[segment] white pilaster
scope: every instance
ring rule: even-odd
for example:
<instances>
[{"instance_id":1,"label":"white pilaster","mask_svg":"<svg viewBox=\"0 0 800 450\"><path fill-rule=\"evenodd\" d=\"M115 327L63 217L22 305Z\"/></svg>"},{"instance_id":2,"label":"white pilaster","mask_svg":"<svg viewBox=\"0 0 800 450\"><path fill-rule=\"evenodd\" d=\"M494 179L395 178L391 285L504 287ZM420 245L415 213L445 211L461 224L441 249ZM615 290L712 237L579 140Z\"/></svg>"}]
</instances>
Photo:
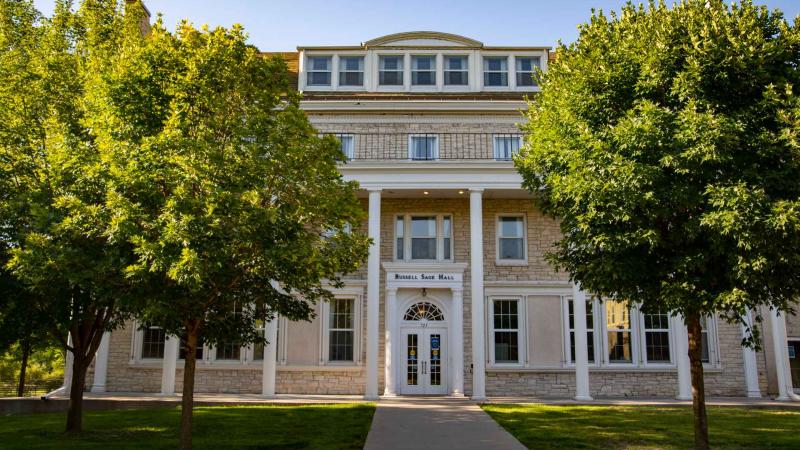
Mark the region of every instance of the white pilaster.
<instances>
[{"instance_id":1,"label":"white pilaster","mask_svg":"<svg viewBox=\"0 0 800 450\"><path fill-rule=\"evenodd\" d=\"M800 397L794 394L789 363L788 344L785 325L785 315L778 315L777 309L771 309L770 312L773 343L773 352L775 356L775 367L778 385L778 401L800 401Z\"/></svg>"},{"instance_id":2,"label":"white pilaster","mask_svg":"<svg viewBox=\"0 0 800 450\"><path fill-rule=\"evenodd\" d=\"M71 389L72 378L74 359L74 354L69 350L65 349L65 355L64 378L64 387L67 393L69 393ZM71 334L68 334L67 344L68 348L72 346L72 339Z\"/></svg>"},{"instance_id":3,"label":"white pilaster","mask_svg":"<svg viewBox=\"0 0 800 450\"><path fill-rule=\"evenodd\" d=\"M101 393L106 391L106 386L108 362L111 332L104 332L95 357L95 364L93 380L93 384L91 388L91 392L96 393Z\"/></svg>"},{"instance_id":4,"label":"white pilaster","mask_svg":"<svg viewBox=\"0 0 800 450\"><path fill-rule=\"evenodd\" d=\"M276 366L277 352L278 322L279 318L276 316L265 324L265 338L267 342L264 349L262 376L262 397L273 398L276 393Z\"/></svg>"},{"instance_id":5,"label":"white pilaster","mask_svg":"<svg viewBox=\"0 0 800 450\"><path fill-rule=\"evenodd\" d=\"M743 352L744 372L746 385L747 397L754 398L759 398L761 397L756 356L756 352L751 348L742 346ZM753 323L751 314L749 310L745 318L747 322L747 326L744 324L741 325L741 329L743 338L748 337L748 327L752 327Z\"/></svg>"},{"instance_id":6,"label":"white pilaster","mask_svg":"<svg viewBox=\"0 0 800 450\"><path fill-rule=\"evenodd\" d=\"M464 353L463 324L463 288L452 288L452 305L450 333L450 345L452 357L452 396L464 397Z\"/></svg>"},{"instance_id":7,"label":"white pilaster","mask_svg":"<svg viewBox=\"0 0 800 450\"><path fill-rule=\"evenodd\" d=\"M175 392L175 384L177 363L180 340L174 336L167 336L165 344L162 366L161 395L173 395Z\"/></svg>"},{"instance_id":8,"label":"white pilaster","mask_svg":"<svg viewBox=\"0 0 800 450\"><path fill-rule=\"evenodd\" d=\"M682 400L692 400L691 373L688 340L688 331L683 316L678 315L671 317L675 334L675 349L678 384L678 393L675 399Z\"/></svg>"},{"instance_id":9,"label":"white pilaster","mask_svg":"<svg viewBox=\"0 0 800 450\"><path fill-rule=\"evenodd\" d=\"M369 400L376 400L378 396L378 369L379 310L380 258L380 230L381 190L369 190L368 235L372 241L370 246L368 259L367 304L366 373L365 398Z\"/></svg>"},{"instance_id":10,"label":"white pilaster","mask_svg":"<svg viewBox=\"0 0 800 450\"><path fill-rule=\"evenodd\" d=\"M575 348L575 367L576 389L575 400L582 401L591 401L588 365L588 350L587 337L586 314L586 296L578 282L573 285L573 312Z\"/></svg>"},{"instance_id":11,"label":"white pilaster","mask_svg":"<svg viewBox=\"0 0 800 450\"><path fill-rule=\"evenodd\" d=\"M384 396L389 397L395 397L397 392L396 377L397 368L394 363L396 356L393 349L399 348L399 344L394 341L400 337L397 331L397 319L396 315L397 303L396 297L397 293L397 288L387 288L385 294L385 385Z\"/></svg>"},{"instance_id":12,"label":"white pilaster","mask_svg":"<svg viewBox=\"0 0 800 450\"><path fill-rule=\"evenodd\" d=\"M482 189L470 190L470 224L471 292L472 350L472 379L473 383L472 398L476 400L485 400L485 351L484 310L483 228L482 211Z\"/></svg>"}]
</instances>

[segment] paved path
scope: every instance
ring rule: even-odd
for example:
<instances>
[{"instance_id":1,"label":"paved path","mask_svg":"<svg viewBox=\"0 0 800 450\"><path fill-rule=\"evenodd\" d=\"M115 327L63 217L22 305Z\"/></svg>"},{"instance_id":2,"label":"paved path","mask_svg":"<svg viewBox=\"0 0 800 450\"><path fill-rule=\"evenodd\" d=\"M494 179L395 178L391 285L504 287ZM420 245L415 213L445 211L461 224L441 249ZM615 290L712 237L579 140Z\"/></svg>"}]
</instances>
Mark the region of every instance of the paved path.
<instances>
[{"instance_id":1,"label":"paved path","mask_svg":"<svg viewBox=\"0 0 800 450\"><path fill-rule=\"evenodd\" d=\"M467 399L458 399L443 397L422 398L404 397L397 399L382 399L379 403L364 447L368 450L423 449L458 449L462 450L481 449L526 449L516 439L507 432L474 403Z\"/></svg>"}]
</instances>

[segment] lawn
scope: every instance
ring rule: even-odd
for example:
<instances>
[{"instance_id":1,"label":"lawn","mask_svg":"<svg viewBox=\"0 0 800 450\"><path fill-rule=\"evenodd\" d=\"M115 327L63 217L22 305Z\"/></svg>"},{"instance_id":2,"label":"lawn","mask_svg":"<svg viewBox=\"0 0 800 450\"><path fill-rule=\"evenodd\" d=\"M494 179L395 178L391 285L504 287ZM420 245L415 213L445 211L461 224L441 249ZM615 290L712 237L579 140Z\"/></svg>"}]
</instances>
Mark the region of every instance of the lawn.
<instances>
[{"instance_id":1,"label":"lawn","mask_svg":"<svg viewBox=\"0 0 800 450\"><path fill-rule=\"evenodd\" d=\"M194 447L222 449L237 448L282 449L359 449L363 447L375 409L374 404L339 404L333 405L291 406L197 407L194 413ZM84 413L84 430L78 437L64 434L65 414L41 414L8 416L0 419L0 448L56 448L60 449L117 448L178 448L179 407L141 410L93 411Z\"/></svg>"},{"instance_id":2,"label":"lawn","mask_svg":"<svg viewBox=\"0 0 800 450\"><path fill-rule=\"evenodd\" d=\"M692 409L685 407L581 406L488 404L481 407L496 421L529 448L587 448L668 449L689 448L693 446ZM725 407L712 407L708 409L710 440L713 448L800 448L800 410L752 409Z\"/></svg>"}]
</instances>

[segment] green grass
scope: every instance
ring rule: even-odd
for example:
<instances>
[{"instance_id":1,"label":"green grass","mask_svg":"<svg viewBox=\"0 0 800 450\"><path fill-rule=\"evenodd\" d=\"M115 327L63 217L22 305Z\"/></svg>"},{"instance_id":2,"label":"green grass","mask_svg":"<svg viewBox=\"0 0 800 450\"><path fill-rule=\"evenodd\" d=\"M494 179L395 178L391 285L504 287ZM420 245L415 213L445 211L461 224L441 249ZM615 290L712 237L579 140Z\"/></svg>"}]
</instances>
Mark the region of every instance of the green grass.
<instances>
[{"instance_id":1,"label":"green grass","mask_svg":"<svg viewBox=\"0 0 800 450\"><path fill-rule=\"evenodd\" d=\"M528 405L488 404L482 406L487 413L528 448L577 448L680 449L693 447L692 413L690 408L681 407L593 406ZM800 448L800 410L752 409L725 407L708 408L710 440L712 448L732 449L737 448Z\"/></svg>"},{"instance_id":2,"label":"green grass","mask_svg":"<svg viewBox=\"0 0 800 450\"><path fill-rule=\"evenodd\" d=\"M375 409L374 404L336 404L338 405L278 406L195 407L193 443L195 448L227 449L232 448L267 449L354 449L363 447ZM141 410L91 411L84 413L83 432L76 436L64 434L65 414L37 414L0 417L0 448L56 448L60 449L117 448L178 448L180 408L161 408Z\"/></svg>"}]
</instances>

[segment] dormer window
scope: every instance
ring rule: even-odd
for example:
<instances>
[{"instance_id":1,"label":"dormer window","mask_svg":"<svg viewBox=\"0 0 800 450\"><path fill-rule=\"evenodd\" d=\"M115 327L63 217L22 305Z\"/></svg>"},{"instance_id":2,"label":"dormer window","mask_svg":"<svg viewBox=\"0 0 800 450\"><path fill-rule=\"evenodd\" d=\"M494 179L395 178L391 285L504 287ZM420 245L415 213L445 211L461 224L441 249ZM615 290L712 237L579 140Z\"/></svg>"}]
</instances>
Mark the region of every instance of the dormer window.
<instances>
[{"instance_id":1,"label":"dormer window","mask_svg":"<svg viewBox=\"0 0 800 450\"><path fill-rule=\"evenodd\" d=\"M403 86L403 62L404 56L399 55L397 56L380 56L379 61L379 84L385 86Z\"/></svg>"},{"instance_id":2,"label":"dormer window","mask_svg":"<svg viewBox=\"0 0 800 450\"><path fill-rule=\"evenodd\" d=\"M468 56L446 56L444 59L444 84L450 86L463 86L468 85Z\"/></svg>"},{"instance_id":3,"label":"dormer window","mask_svg":"<svg viewBox=\"0 0 800 450\"><path fill-rule=\"evenodd\" d=\"M516 82L517 86L522 86L531 87L537 85L533 77L534 73L540 66L540 57L515 57L516 65Z\"/></svg>"},{"instance_id":4,"label":"dormer window","mask_svg":"<svg viewBox=\"0 0 800 450\"><path fill-rule=\"evenodd\" d=\"M328 56L313 56L308 58L307 83L310 86L331 86L332 57Z\"/></svg>"},{"instance_id":5,"label":"dormer window","mask_svg":"<svg viewBox=\"0 0 800 450\"><path fill-rule=\"evenodd\" d=\"M364 83L364 57L360 56L343 56L339 58L339 86L352 86L361 87Z\"/></svg>"},{"instance_id":6,"label":"dormer window","mask_svg":"<svg viewBox=\"0 0 800 450\"><path fill-rule=\"evenodd\" d=\"M431 86L436 84L436 56L412 56L412 85L417 86Z\"/></svg>"},{"instance_id":7,"label":"dormer window","mask_svg":"<svg viewBox=\"0 0 800 450\"><path fill-rule=\"evenodd\" d=\"M492 87L503 87L508 86L508 62L506 57L484 57L483 65L484 79L484 85Z\"/></svg>"}]
</instances>

